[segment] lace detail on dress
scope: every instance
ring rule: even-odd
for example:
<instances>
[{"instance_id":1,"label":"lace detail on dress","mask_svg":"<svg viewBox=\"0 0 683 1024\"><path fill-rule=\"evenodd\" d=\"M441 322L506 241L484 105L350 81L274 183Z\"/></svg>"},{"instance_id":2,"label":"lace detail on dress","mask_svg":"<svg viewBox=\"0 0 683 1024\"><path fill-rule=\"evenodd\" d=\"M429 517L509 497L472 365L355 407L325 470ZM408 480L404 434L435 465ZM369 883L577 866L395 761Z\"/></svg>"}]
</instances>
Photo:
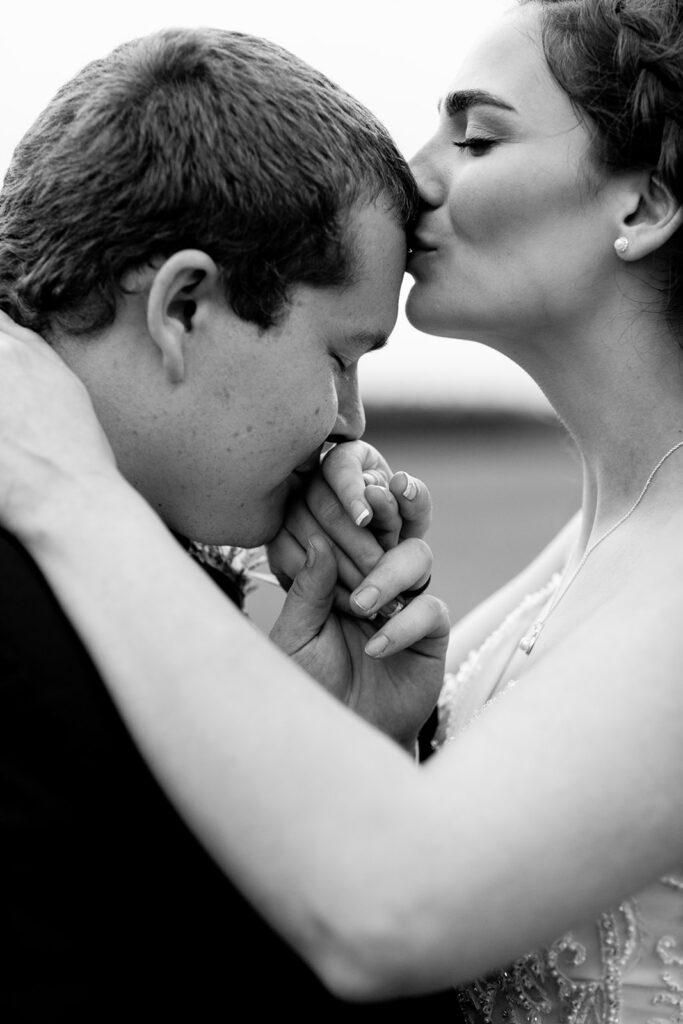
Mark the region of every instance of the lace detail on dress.
<instances>
[{"instance_id":1,"label":"lace detail on dress","mask_svg":"<svg viewBox=\"0 0 683 1024\"><path fill-rule=\"evenodd\" d=\"M546 586L526 597L485 640L479 648L473 649L455 673L446 673L438 702L439 726L433 744L435 749L450 741L481 714L482 710L514 684L515 680L510 680L467 718L463 720L463 710L475 679L492 653L530 611L546 603L559 585L561 578L560 573L555 573Z\"/></svg>"},{"instance_id":2,"label":"lace detail on dress","mask_svg":"<svg viewBox=\"0 0 683 1024\"><path fill-rule=\"evenodd\" d=\"M677 873L664 876L613 910L601 914L597 921L568 933L547 947L519 958L508 968L474 980L457 991L465 1020L474 1024L683 1024L683 876ZM438 747L450 742L515 685L515 680L502 676L488 698L472 706L477 696L475 682L493 655L504 656L503 640L524 627L524 617L551 597L561 578L557 573L543 589L527 597L459 668L457 672L447 675L438 703L440 719L434 746Z\"/></svg>"},{"instance_id":3,"label":"lace detail on dress","mask_svg":"<svg viewBox=\"0 0 683 1024\"><path fill-rule=\"evenodd\" d=\"M517 1024L546 1024L550 1020L570 1024L618 1024L620 1017L622 974L634 960L638 950L636 911L629 902L621 905L616 912L602 914L597 923L602 969L600 978L578 979L569 973L572 968L583 967L589 959L586 945L569 932L545 950L535 952L517 960L509 969L476 981L460 990L459 997L466 1019L487 1024L508 1020Z\"/></svg>"},{"instance_id":4,"label":"lace detail on dress","mask_svg":"<svg viewBox=\"0 0 683 1024\"><path fill-rule=\"evenodd\" d=\"M683 1024L683 971L678 971L680 980L676 980L669 969L661 973L662 990L654 994L652 1001L654 1005L669 1007L677 1012L674 1017L663 1018L659 1017L650 1019L647 1024ZM672 935L664 935L657 942L655 948L656 954L664 967L683 968L683 956L681 952L682 936L678 938ZM663 885L679 893L683 893L683 878L672 875L667 875L660 880Z\"/></svg>"}]
</instances>

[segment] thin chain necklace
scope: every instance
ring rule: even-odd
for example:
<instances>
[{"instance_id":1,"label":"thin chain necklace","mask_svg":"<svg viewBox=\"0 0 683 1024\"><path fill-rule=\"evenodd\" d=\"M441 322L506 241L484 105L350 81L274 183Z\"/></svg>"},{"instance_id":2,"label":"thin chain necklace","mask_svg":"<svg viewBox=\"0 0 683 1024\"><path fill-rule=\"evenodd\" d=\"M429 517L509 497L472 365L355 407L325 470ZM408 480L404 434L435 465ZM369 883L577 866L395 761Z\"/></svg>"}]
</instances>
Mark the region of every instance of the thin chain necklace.
<instances>
[{"instance_id":1,"label":"thin chain necklace","mask_svg":"<svg viewBox=\"0 0 683 1024\"><path fill-rule=\"evenodd\" d=\"M528 632L520 640L518 646L523 653L529 655L533 649L549 617L572 584L583 567L590 554L634 513L646 494L656 474L667 459L677 450L683 446L682 440L669 449L661 458L650 473L640 493L633 504L624 515L610 527L589 547L585 551L577 567L572 574L563 590L556 592L545 612L536 619Z\"/></svg>"}]
</instances>

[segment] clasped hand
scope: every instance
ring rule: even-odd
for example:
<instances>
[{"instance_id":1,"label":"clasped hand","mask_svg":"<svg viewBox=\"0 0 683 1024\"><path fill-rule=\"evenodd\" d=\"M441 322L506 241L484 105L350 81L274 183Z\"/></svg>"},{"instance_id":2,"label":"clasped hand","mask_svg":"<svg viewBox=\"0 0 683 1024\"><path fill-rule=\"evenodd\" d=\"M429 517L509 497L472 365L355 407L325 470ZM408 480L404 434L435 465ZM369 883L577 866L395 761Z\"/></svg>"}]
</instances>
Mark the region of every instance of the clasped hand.
<instances>
[{"instance_id":1,"label":"clasped hand","mask_svg":"<svg viewBox=\"0 0 683 1024\"><path fill-rule=\"evenodd\" d=\"M269 562L288 594L270 638L344 704L410 750L432 710L442 684L450 624L445 603L421 590L431 575L432 552L422 538L431 519L431 500L426 485L402 471L394 474L378 450L361 441L339 444L327 454L306 492L294 501L282 531L269 547Z\"/></svg>"}]
</instances>

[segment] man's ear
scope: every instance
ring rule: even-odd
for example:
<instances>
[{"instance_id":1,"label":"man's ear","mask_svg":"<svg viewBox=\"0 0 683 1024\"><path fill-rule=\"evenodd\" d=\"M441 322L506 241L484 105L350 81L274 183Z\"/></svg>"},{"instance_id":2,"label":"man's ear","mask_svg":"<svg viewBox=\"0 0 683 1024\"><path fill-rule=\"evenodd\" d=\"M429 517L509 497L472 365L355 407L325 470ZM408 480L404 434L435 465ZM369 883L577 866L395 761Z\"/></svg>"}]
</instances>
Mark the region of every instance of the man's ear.
<instances>
[{"instance_id":1,"label":"man's ear","mask_svg":"<svg viewBox=\"0 0 683 1024\"><path fill-rule=\"evenodd\" d=\"M625 193L616 237L620 236L628 240L628 247L619 254L624 261L636 261L653 253L662 247L683 224L683 209L681 204L656 174L643 170L630 176L630 184Z\"/></svg>"},{"instance_id":2,"label":"man's ear","mask_svg":"<svg viewBox=\"0 0 683 1024\"><path fill-rule=\"evenodd\" d=\"M180 383L185 377L185 346L195 325L199 304L213 292L218 282L218 270L213 260L205 253L199 250L188 249L179 251L166 259L156 272L150 288L147 306L147 327L150 335L159 348L165 372L171 383Z\"/></svg>"}]
</instances>

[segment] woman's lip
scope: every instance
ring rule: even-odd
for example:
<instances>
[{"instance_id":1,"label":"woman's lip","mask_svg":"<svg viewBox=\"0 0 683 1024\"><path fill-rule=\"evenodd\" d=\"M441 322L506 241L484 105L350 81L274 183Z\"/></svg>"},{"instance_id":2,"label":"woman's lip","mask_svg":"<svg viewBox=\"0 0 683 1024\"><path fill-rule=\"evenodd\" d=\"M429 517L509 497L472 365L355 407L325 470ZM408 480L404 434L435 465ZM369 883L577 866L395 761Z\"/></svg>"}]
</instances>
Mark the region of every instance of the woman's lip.
<instances>
[{"instance_id":1,"label":"woman's lip","mask_svg":"<svg viewBox=\"0 0 683 1024\"><path fill-rule=\"evenodd\" d=\"M434 251L439 247L431 242L426 238L422 237L414 233L410 238L408 250L410 254L421 252L429 252Z\"/></svg>"},{"instance_id":2,"label":"woman's lip","mask_svg":"<svg viewBox=\"0 0 683 1024\"><path fill-rule=\"evenodd\" d=\"M437 248L418 248L409 250L408 255L408 264L420 257L426 257L437 252Z\"/></svg>"},{"instance_id":3,"label":"woman's lip","mask_svg":"<svg viewBox=\"0 0 683 1024\"><path fill-rule=\"evenodd\" d=\"M409 249L409 254L414 254L422 252L432 252L436 251L437 247L423 246L418 246Z\"/></svg>"}]
</instances>

